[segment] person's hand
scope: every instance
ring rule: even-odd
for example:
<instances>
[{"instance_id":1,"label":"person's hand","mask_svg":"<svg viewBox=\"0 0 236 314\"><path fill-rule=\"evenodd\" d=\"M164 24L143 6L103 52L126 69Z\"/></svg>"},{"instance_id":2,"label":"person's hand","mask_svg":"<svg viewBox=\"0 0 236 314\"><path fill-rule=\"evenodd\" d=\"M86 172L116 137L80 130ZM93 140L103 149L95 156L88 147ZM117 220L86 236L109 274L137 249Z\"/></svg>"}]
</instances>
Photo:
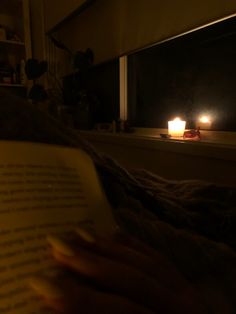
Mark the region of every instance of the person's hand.
<instances>
[{"instance_id":1,"label":"person's hand","mask_svg":"<svg viewBox=\"0 0 236 314\"><path fill-rule=\"evenodd\" d=\"M53 237L48 238L54 258L69 271L70 275L50 282L45 278L36 278L31 281L31 285L44 299L47 304L58 312L67 314L86 313L90 314L97 313L109 313L116 314L125 313L146 314L155 313L166 314L170 313L193 314L205 313L196 293L189 283L183 277L172 263L157 251L130 237L114 238L111 242L104 239L94 239L83 230L78 230L78 238L69 245L60 239Z\"/></svg>"}]
</instances>

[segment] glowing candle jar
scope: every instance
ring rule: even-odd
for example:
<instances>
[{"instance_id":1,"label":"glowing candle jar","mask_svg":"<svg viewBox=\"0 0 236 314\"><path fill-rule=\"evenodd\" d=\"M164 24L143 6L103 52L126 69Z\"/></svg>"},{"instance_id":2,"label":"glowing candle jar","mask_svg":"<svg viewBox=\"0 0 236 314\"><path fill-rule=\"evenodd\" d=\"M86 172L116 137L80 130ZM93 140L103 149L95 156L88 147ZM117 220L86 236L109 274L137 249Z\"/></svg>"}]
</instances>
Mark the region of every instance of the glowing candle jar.
<instances>
[{"instance_id":1,"label":"glowing candle jar","mask_svg":"<svg viewBox=\"0 0 236 314\"><path fill-rule=\"evenodd\" d=\"M197 123L197 127L198 127L203 130L207 130L211 129L212 122L211 121L210 117L208 116L202 116L198 119Z\"/></svg>"},{"instance_id":2,"label":"glowing candle jar","mask_svg":"<svg viewBox=\"0 0 236 314\"><path fill-rule=\"evenodd\" d=\"M174 120L170 121L168 121L168 132L171 137L183 137L184 131L185 131L186 121L183 121L179 118L175 118Z\"/></svg>"}]
</instances>

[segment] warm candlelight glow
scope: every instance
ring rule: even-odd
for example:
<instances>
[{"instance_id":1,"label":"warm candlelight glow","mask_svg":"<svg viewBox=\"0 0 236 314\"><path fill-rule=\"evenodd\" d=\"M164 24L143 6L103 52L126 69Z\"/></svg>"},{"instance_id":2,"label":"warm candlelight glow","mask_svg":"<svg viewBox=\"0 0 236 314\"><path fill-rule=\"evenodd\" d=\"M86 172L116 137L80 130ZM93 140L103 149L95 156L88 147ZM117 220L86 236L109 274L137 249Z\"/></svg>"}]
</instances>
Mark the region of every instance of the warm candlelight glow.
<instances>
[{"instance_id":1,"label":"warm candlelight glow","mask_svg":"<svg viewBox=\"0 0 236 314\"><path fill-rule=\"evenodd\" d=\"M210 117L205 115L204 116L200 116L197 123L197 127L200 127L200 129L210 129L211 127L212 122Z\"/></svg>"},{"instance_id":2,"label":"warm candlelight glow","mask_svg":"<svg viewBox=\"0 0 236 314\"><path fill-rule=\"evenodd\" d=\"M203 116L199 118L199 121L205 123L209 123L210 121L209 117L207 116Z\"/></svg>"},{"instance_id":3,"label":"warm candlelight glow","mask_svg":"<svg viewBox=\"0 0 236 314\"><path fill-rule=\"evenodd\" d=\"M186 124L186 121L183 121L178 117L171 121L168 121L168 133L173 137L182 137L184 133Z\"/></svg>"}]
</instances>

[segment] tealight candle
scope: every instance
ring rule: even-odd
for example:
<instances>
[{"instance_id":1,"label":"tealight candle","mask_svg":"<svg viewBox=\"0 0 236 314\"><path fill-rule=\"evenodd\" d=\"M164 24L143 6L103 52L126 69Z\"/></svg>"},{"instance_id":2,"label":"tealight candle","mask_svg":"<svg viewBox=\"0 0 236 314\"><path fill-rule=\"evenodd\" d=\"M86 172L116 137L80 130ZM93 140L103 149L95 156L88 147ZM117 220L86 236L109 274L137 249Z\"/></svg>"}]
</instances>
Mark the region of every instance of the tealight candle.
<instances>
[{"instance_id":1,"label":"tealight candle","mask_svg":"<svg viewBox=\"0 0 236 314\"><path fill-rule=\"evenodd\" d=\"M204 130L204 129L206 130L211 129L211 124L212 124L211 120L209 116L202 116L198 119L197 123L197 127L199 127L199 128Z\"/></svg>"},{"instance_id":2,"label":"tealight candle","mask_svg":"<svg viewBox=\"0 0 236 314\"><path fill-rule=\"evenodd\" d=\"M186 121L183 121L179 118L175 118L174 120L170 121L168 121L168 132L170 136L175 137L182 137L184 133L186 124Z\"/></svg>"}]
</instances>

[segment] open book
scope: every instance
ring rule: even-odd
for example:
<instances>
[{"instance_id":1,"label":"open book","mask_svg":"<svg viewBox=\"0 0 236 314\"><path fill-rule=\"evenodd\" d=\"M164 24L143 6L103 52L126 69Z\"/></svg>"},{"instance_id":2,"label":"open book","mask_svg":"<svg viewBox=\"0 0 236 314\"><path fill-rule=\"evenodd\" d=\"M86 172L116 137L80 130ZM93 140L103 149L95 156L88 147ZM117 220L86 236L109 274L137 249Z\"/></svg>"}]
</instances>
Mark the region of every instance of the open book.
<instances>
[{"instance_id":1,"label":"open book","mask_svg":"<svg viewBox=\"0 0 236 314\"><path fill-rule=\"evenodd\" d=\"M88 155L81 150L44 144L13 142L0 141L0 148L0 314L43 314L47 313L40 301L31 290L28 284L29 278L35 275L50 272L54 265L47 246L46 236L70 232L79 226L92 228L99 234L111 234L115 227L110 206L102 189L92 161Z\"/></svg>"}]
</instances>

